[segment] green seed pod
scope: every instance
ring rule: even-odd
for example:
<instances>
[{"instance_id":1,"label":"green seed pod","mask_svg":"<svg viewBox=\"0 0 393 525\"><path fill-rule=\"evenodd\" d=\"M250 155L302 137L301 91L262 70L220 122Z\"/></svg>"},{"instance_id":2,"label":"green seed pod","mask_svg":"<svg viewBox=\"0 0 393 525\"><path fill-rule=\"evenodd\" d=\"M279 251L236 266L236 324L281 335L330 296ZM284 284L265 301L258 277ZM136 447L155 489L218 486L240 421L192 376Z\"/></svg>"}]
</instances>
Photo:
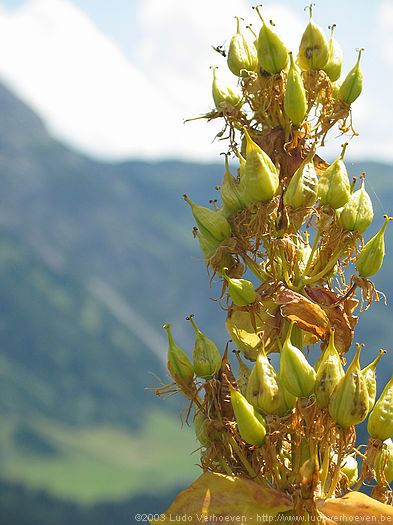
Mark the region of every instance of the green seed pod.
<instances>
[{"instance_id":1,"label":"green seed pod","mask_svg":"<svg viewBox=\"0 0 393 525\"><path fill-rule=\"evenodd\" d=\"M185 351L175 344L172 334L170 324L168 322L162 326L167 332L169 346L168 347L167 366L171 376L176 383L181 387L188 387L192 385L194 373L193 366Z\"/></svg>"},{"instance_id":2,"label":"green seed pod","mask_svg":"<svg viewBox=\"0 0 393 525\"><path fill-rule=\"evenodd\" d=\"M286 114L295 126L300 126L305 118L307 111L307 99L301 73L299 69L294 62L291 51L289 54L290 58L290 66L287 78L286 89L284 97L284 109Z\"/></svg>"},{"instance_id":3,"label":"green seed pod","mask_svg":"<svg viewBox=\"0 0 393 525\"><path fill-rule=\"evenodd\" d=\"M239 185L231 174L229 169L228 156L226 154L225 167L225 172L222 184L221 185L220 190L223 206L222 213L227 217L237 213L239 211L244 208L244 206L241 200L240 191Z\"/></svg>"},{"instance_id":4,"label":"green seed pod","mask_svg":"<svg viewBox=\"0 0 393 525\"><path fill-rule=\"evenodd\" d=\"M241 94L232 90L231 88L222 85L217 78L216 69L218 68L214 67L212 68L213 72L212 94L215 105L218 110L222 110L226 106L228 105L235 108L240 106L242 98Z\"/></svg>"},{"instance_id":5,"label":"green seed pod","mask_svg":"<svg viewBox=\"0 0 393 525\"><path fill-rule=\"evenodd\" d=\"M312 3L309 7L310 15L310 20L303 34L300 44L298 57L297 61L302 70L321 70L327 64L329 57L329 47L322 30L317 24L315 24L312 18Z\"/></svg>"},{"instance_id":6,"label":"green seed pod","mask_svg":"<svg viewBox=\"0 0 393 525\"><path fill-rule=\"evenodd\" d=\"M246 392L251 372L247 365L243 362L240 356L240 352L238 351L237 350L235 354L238 361L238 372L236 381L239 389L243 396L246 396Z\"/></svg>"},{"instance_id":7,"label":"green seed pod","mask_svg":"<svg viewBox=\"0 0 393 525\"><path fill-rule=\"evenodd\" d=\"M318 196L323 204L330 206L335 209L342 207L349 201L351 194L351 189L347 171L344 161L345 152L348 145L346 142L342 147L343 148L340 156L324 171L320 177L318 187Z\"/></svg>"},{"instance_id":8,"label":"green seed pod","mask_svg":"<svg viewBox=\"0 0 393 525\"><path fill-rule=\"evenodd\" d=\"M198 238L201 250L205 260L208 261L216 254L217 249L221 243L217 241L213 241L203 236L197 228L194 228L194 236Z\"/></svg>"},{"instance_id":9,"label":"green seed pod","mask_svg":"<svg viewBox=\"0 0 393 525\"><path fill-rule=\"evenodd\" d=\"M338 99L350 105L359 97L362 91L363 75L360 69L360 60L363 49L358 49L358 57L357 61L355 65L350 71L342 83L339 90L338 95Z\"/></svg>"},{"instance_id":10,"label":"green seed pod","mask_svg":"<svg viewBox=\"0 0 393 525\"><path fill-rule=\"evenodd\" d=\"M193 355L193 362L195 375L201 378L207 379L216 375L220 368L222 359L219 351L216 345L197 328L192 316L188 317L196 333Z\"/></svg>"},{"instance_id":11,"label":"green seed pod","mask_svg":"<svg viewBox=\"0 0 393 525\"><path fill-rule=\"evenodd\" d=\"M231 236L231 226L225 217L218 212L194 203L189 199L187 195L183 195L185 201L191 206L193 215L200 231L203 236L213 244L216 242L221 242Z\"/></svg>"},{"instance_id":12,"label":"green seed pod","mask_svg":"<svg viewBox=\"0 0 393 525\"><path fill-rule=\"evenodd\" d=\"M241 279L231 278L227 276L227 272L228 268L223 268L223 275L228 284L228 292L234 304L241 307L249 305L255 302L257 295L252 282L245 279Z\"/></svg>"},{"instance_id":13,"label":"green seed pod","mask_svg":"<svg viewBox=\"0 0 393 525\"><path fill-rule=\"evenodd\" d=\"M194 425L196 437L202 446L207 447L210 445L210 441L207 430L208 421L205 415L202 411L198 411L194 417Z\"/></svg>"},{"instance_id":14,"label":"green seed pod","mask_svg":"<svg viewBox=\"0 0 393 525\"><path fill-rule=\"evenodd\" d=\"M348 369L336 387L330 399L329 406L329 412L331 416L342 428L346 429L363 421L367 416L369 409L369 402L367 386L365 379L361 371L359 357L360 357L361 345L358 345L354 358Z\"/></svg>"},{"instance_id":15,"label":"green seed pod","mask_svg":"<svg viewBox=\"0 0 393 525\"><path fill-rule=\"evenodd\" d=\"M308 362L301 350L293 345L291 342L291 336L293 328L293 322L289 329L280 353L280 376L284 386L293 396L307 398L312 394L314 390L316 374L315 371Z\"/></svg>"},{"instance_id":16,"label":"green seed pod","mask_svg":"<svg viewBox=\"0 0 393 525\"><path fill-rule=\"evenodd\" d=\"M331 329L329 343L324 351L322 361L321 361L317 371L315 387L315 393L317 402L320 408L324 408L328 407L330 398L334 390L344 375L344 371L342 366L340 357L335 346L334 339L334 329Z\"/></svg>"},{"instance_id":17,"label":"green seed pod","mask_svg":"<svg viewBox=\"0 0 393 525\"><path fill-rule=\"evenodd\" d=\"M367 429L371 437L384 441L393 436L393 375L392 377L385 387L380 397L377 401L369 417Z\"/></svg>"},{"instance_id":18,"label":"green seed pod","mask_svg":"<svg viewBox=\"0 0 393 525\"><path fill-rule=\"evenodd\" d=\"M284 194L284 202L286 206L296 209L311 207L314 203L316 199L318 190L318 178L314 167L313 158L315 153L313 150L305 159L292 177Z\"/></svg>"},{"instance_id":19,"label":"green seed pod","mask_svg":"<svg viewBox=\"0 0 393 525\"><path fill-rule=\"evenodd\" d=\"M372 202L365 188L364 179L362 179L361 188L358 190L352 193L348 202L344 206L339 216L339 222L344 229L351 231L356 231L360 233L363 233L371 223L374 215L373 210Z\"/></svg>"},{"instance_id":20,"label":"green seed pod","mask_svg":"<svg viewBox=\"0 0 393 525\"><path fill-rule=\"evenodd\" d=\"M374 467L375 472L377 481L379 485L390 484L393 480L393 443L390 438L385 440L382 448L378 452L375 460Z\"/></svg>"},{"instance_id":21,"label":"green seed pod","mask_svg":"<svg viewBox=\"0 0 393 525\"><path fill-rule=\"evenodd\" d=\"M378 363L381 358L387 351L381 349L379 354L376 359L367 366L367 367L362 370L362 373L366 381L369 399L369 410L373 410L372 409L375 403L376 397L377 388L376 375L376 368Z\"/></svg>"},{"instance_id":22,"label":"green seed pod","mask_svg":"<svg viewBox=\"0 0 393 525\"><path fill-rule=\"evenodd\" d=\"M350 487L354 485L358 480L359 474L358 467L358 463L353 455L348 455L343 461L341 468L341 472L346 475L349 481L349 485Z\"/></svg>"},{"instance_id":23,"label":"green seed pod","mask_svg":"<svg viewBox=\"0 0 393 525\"><path fill-rule=\"evenodd\" d=\"M257 49L259 65L262 70L273 75L279 73L284 69L285 69L288 63L289 53L287 48L279 37L265 22L258 7L256 7L257 12L262 22L262 26L258 38L258 44Z\"/></svg>"},{"instance_id":24,"label":"green seed pod","mask_svg":"<svg viewBox=\"0 0 393 525\"><path fill-rule=\"evenodd\" d=\"M334 23L331 28L331 35L328 44L328 60L326 64L323 68L323 70L328 76L333 83L338 80L341 74L343 57L342 51L341 47L337 41L334 37L334 31L336 26Z\"/></svg>"},{"instance_id":25,"label":"green seed pod","mask_svg":"<svg viewBox=\"0 0 393 525\"><path fill-rule=\"evenodd\" d=\"M391 218L385 215L385 221L379 232L368 241L362 248L356 262L356 268L360 276L367 278L375 274L381 269L385 254L385 243L384 236L387 225Z\"/></svg>"},{"instance_id":26,"label":"green seed pod","mask_svg":"<svg viewBox=\"0 0 393 525\"><path fill-rule=\"evenodd\" d=\"M248 72L256 72L258 69L258 59L256 47L245 35L241 33L240 26L240 18L236 16L237 22L237 31L230 41L227 60L228 66L231 72L238 77L248 76Z\"/></svg>"},{"instance_id":27,"label":"green seed pod","mask_svg":"<svg viewBox=\"0 0 393 525\"><path fill-rule=\"evenodd\" d=\"M239 432L243 440L248 444L260 446L263 444L266 434L266 425L264 419L245 398L242 394L230 386L231 403L233 408Z\"/></svg>"},{"instance_id":28,"label":"green seed pod","mask_svg":"<svg viewBox=\"0 0 393 525\"><path fill-rule=\"evenodd\" d=\"M248 206L256 202L267 202L271 200L277 191L279 186L279 175L277 170L270 158L251 138L247 130L244 127L244 133L247 141L246 152L246 162L244 172L240 180L240 186L242 190L242 200Z\"/></svg>"},{"instance_id":29,"label":"green seed pod","mask_svg":"<svg viewBox=\"0 0 393 525\"><path fill-rule=\"evenodd\" d=\"M283 404L283 395L281 390L276 372L266 356L264 350L261 350L258 355L254 367L251 372L246 392L246 398L256 409L268 414L276 414Z\"/></svg>"}]
</instances>

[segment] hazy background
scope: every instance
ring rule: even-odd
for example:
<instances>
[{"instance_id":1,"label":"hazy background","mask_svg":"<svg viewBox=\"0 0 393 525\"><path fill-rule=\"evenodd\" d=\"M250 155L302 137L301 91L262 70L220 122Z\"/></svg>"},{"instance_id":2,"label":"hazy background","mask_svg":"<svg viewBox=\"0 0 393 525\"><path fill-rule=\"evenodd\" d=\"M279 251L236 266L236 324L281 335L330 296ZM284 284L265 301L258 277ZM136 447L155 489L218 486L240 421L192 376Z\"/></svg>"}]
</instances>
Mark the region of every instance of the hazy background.
<instances>
[{"instance_id":1,"label":"hazy background","mask_svg":"<svg viewBox=\"0 0 393 525\"><path fill-rule=\"evenodd\" d=\"M207 276L191 231L193 223L181 196L186 191L196 200L206 204L223 175L219 155L226 145L212 140L219 127L199 121L184 125L182 120L211 110L211 65L218 65L227 82L235 85L235 78L225 72L225 62L210 46L227 44L235 29L234 15L242 15L258 29L250 2L239 0L201 0L197 3L179 0L0 0L0 521L12 525L132 523L134 513L163 511L171 497L199 474L197 445L190 429L181 426L178 412L186 408L181 399L157 399L149 388L168 380L164 367L166 345L161 325L170 320L178 340L191 352L193 335L184 317L193 311L202 329L223 347L227 338L222 326L224 315L212 300L219 292L209 289ZM337 23L336 36L344 50L344 72L354 65L357 47L363 46L364 93L353 106L355 127L361 135L351 141L346 158L352 176L368 171L368 187L374 203L376 221L368 236L380 225L383 213L393 213L393 140L391 90L393 83L393 2L319 1L314 12L315 20L327 30L328 24ZM391 307L375 303L360 324L355 339L367 343L363 363L372 359L380 346L389 348L391 337ZM303 1L267 1L263 7L294 52L308 18ZM375 284L392 297L392 259L388 244L388 256ZM343 140L332 135L330 143L320 154L331 160ZM380 372L381 385L391 373L389 353Z\"/></svg>"}]
</instances>

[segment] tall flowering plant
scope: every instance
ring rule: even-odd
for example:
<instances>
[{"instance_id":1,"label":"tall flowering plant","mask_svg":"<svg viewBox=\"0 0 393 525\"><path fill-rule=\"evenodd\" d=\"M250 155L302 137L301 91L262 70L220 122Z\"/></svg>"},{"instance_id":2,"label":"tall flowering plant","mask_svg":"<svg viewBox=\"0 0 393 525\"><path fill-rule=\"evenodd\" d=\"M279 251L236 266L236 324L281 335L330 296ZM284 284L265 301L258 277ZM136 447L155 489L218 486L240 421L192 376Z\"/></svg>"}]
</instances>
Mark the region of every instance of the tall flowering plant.
<instances>
[{"instance_id":1,"label":"tall flowering plant","mask_svg":"<svg viewBox=\"0 0 393 525\"><path fill-rule=\"evenodd\" d=\"M310 21L303 33L296 58L279 37L272 22L265 19L259 6L255 8L262 23L258 34L244 29L240 18L228 50L218 49L238 82L234 88L223 85L214 67L212 90L215 109L202 117L224 121L220 138L227 137L228 145L219 206L203 207L184 195L195 219L194 237L198 239L209 273L221 280L221 301L227 311L226 327L231 339L223 353L199 328L192 315L188 318L196 334L192 358L174 342L170 324L165 325L169 341L168 368L174 383L159 390L159 394L176 390L189 400L188 420L193 422L199 443L203 475L188 489L178 496L168 511L160 517L160 522L181 521L197 523L210 517L248 522L264 515L270 520L345 521L356 515L378 523L393 519L392 496L389 484L393 479L393 377L376 401L376 366L384 353L383 349L365 369L359 364L362 345L358 344L353 359L347 363L346 355L353 343L357 310L363 311L381 297L370 278L381 269L385 252L384 235L390 217L385 217L378 233L368 240L366 231L373 219L373 206L366 189L365 173L350 181L345 164L347 142L330 166L318 153L332 127L344 134L354 135L351 106L362 92L361 48L354 66L342 79L342 51L334 36L334 25L328 40L315 22L309 6ZM363 448L356 444L356 427L368 418L369 441ZM373 483L371 498L359 492L365 480ZM230 342L235 355L229 353Z\"/></svg>"}]
</instances>

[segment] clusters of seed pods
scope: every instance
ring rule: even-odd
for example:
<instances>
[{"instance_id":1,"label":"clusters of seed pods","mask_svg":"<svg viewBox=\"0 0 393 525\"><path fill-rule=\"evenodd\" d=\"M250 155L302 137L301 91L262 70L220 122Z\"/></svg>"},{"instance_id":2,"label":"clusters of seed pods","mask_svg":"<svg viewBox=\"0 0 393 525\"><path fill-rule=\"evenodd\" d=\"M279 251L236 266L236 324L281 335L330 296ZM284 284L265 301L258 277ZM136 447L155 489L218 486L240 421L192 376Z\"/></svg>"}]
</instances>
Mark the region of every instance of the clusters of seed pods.
<instances>
[{"instance_id":1,"label":"clusters of seed pods","mask_svg":"<svg viewBox=\"0 0 393 525\"><path fill-rule=\"evenodd\" d=\"M393 377L376 402L376 367L384 350L365 369L360 366L361 344L347 368L345 358L353 343L357 307L366 310L373 300L379 300L379 295L369 278L380 270L385 253L384 236L390 217L386 217L378 233L365 243L362 236L373 220L373 206L365 186L365 173L360 176L360 187L349 180L345 164L346 142L338 158L329 165L316 153L331 128L337 124L340 131L353 133L351 105L362 92L361 49L354 67L341 81L342 53L332 26L329 40L314 21L310 5L310 17L295 58L257 7L262 25L258 35L251 38L242 32L240 18L227 54L227 65L237 80L237 87L223 86L214 67L212 92L215 109L204 116L208 119L223 119L229 145L221 191L221 207L203 207L184 195L196 222L194 232L209 270L222 284L221 300L227 311L226 325L230 339L223 355L212 341L198 329L192 316L188 317L196 333L192 359L174 343L169 324L165 325L169 338L168 369L175 383L162 391L180 390L190 401L188 417L193 420L201 449L202 469L237 476L244 476L292 494L297 515L307 517L318 515L316 499L339 496L354 486L360 488L364 480L375 479L374 497L391 502L389 483L393 480ZM355 427L368 418L369 441L364 453L356 443ZM237 378L233 372L228 350L231 342L237 359ZM237 164L235 176L231 174L231 156ZM272 354L277 353L278 370L274 369Z\"/></svg>"}]
</instances>

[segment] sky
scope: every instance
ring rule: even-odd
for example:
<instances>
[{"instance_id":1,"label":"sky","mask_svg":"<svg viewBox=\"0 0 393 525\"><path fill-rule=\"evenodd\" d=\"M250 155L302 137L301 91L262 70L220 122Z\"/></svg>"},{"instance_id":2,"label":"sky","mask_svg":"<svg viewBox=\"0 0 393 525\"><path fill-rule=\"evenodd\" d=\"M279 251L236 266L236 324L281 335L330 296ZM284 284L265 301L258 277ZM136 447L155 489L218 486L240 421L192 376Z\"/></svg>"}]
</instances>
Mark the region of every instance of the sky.
<instances>
[{"instance_id":1,"label":"sky","mask_svg":"<svg viewBox=\"0 0 393 525\"><path fill-rule=\"evenodd\" d=\"M235 15L241 15L257 29L259 25L251 6L256 3L249 0L70 0L0 0L0 79L39 114L53 135L70 146L88 155L105 160L178 158L205 162L219 159L218 154L226 149L225 143L212 140L221 127L216 123L208 123L204 120L184 124L184 119L208 112L213 106L211 98L211 65L219 66L218 72L229 86L236 87L236 77L227 72L225 61L210 46L227 44L235 30ZM356 48L365 47L361 68L364 72L364 89L362 95L353 105L355 127L360 135L351 141L347 154L353 159L371 159L393 163L393 107L391 96L393 81L393 0L345 0L319 0L314 9L314 19L326 30L331 23L337 23L336 36L344 50L344 72L349 71L356 59ZM273 19L288 47L296 52L301 35L308 21L304 0L266 0L262 7L268 19ZM333 133L330 143L320 154L328 158L335 156L343 139Z\"/></svg>"}]
</instances>

